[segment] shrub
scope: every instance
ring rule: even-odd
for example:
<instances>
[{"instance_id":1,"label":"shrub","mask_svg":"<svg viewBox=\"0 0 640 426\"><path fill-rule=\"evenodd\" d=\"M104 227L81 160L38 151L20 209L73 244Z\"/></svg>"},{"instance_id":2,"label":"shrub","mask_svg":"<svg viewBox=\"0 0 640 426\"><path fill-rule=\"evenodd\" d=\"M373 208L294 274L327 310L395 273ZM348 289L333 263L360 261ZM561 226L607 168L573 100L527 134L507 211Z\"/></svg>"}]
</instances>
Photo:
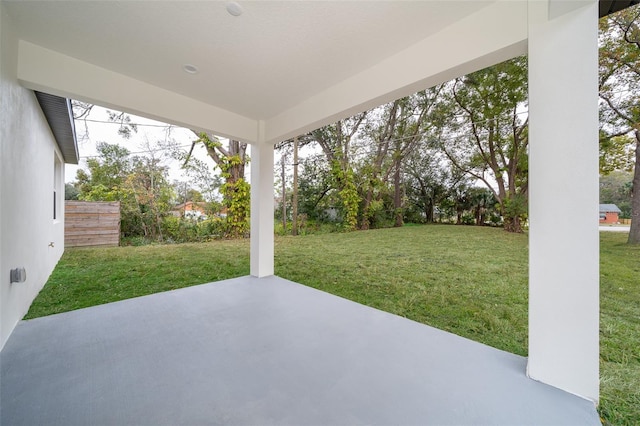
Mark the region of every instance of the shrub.
<instances>
[{"instance_id":1,"label":"shrub","mask_svg":"<svg viewBox=\"0 0 640 426\"><path fill-rule=\"evenodd\" d=\"M173 216L168 216L163 218L162 225L163 234L166 242L171 243L177 243L207 241L224 238L225 234L224 230L225 226L224 220L216 217L205 220L197 220L186 218L181 218Z\"/></svg>"}]
</instances>

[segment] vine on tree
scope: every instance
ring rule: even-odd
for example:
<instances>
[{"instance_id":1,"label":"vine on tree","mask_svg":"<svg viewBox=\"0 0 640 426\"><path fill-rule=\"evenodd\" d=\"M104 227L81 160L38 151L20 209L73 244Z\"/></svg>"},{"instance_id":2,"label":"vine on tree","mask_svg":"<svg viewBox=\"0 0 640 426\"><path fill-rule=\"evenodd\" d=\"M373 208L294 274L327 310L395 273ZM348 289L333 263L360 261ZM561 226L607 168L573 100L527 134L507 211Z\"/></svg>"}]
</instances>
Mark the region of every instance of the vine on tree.
<instances>
[{"instance_id":1,"label":"vine on tree","mask_svg":"<svg viewBox=\"0 0 640 426\"><path fill-rule=\"evenodd\" d=\"M360 198L355 184L355 180L353 171L350 167L346 170L343 169L340 161L335 160L332 165L332 175L337 184L340 189L338 193L341 203L341 208L343 215L343 228L347 231L352 231L357 229Z\"/></svg>"},{"instance_id":2,"label":"vine on tree","mask_svg":"<svg viewBox=\"0 0 640 426\"><path fill-rule=\"evenodd\" d=\"M232 154L224 149L220 141L216 139L212 139L205 133L200 133L198 141L202 142L206 147L211 157L212 155L221 171L221 176L225 179L225 183L219 188L223 196L223 204L227 208L226 225L226 236L233 238L244 237L248 235L250 228L249 220L250 206L250 185L244 178L244 167L249 160L245 155L244 159L240 154Z\"/></svg>"}]
</instances>

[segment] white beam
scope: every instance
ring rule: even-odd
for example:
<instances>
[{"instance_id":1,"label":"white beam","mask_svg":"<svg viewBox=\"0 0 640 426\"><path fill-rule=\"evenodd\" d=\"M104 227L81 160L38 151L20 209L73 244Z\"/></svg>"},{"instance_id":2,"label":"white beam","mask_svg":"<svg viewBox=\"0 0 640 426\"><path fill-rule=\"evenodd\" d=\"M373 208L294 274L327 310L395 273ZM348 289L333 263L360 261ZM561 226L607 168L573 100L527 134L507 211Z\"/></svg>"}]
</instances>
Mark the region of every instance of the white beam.
<instances>
[{"instance_id":1,"label":"white beam","mask_svg":"<svg viewBox=\"0 0 640 426\"><path fill-rule=\"evenodd\" d=\"M250 275L257 277L270 276L274 274L274 158L274 146L269 144L252 144L251 149L251 217L250 268Z\"/></svg>"},{"instance_id":2,"label":"white beam","mask_svg":"<svg viewBox=\"0 0 640 426\"><path fill-rule=\"evenodd\" d=\"M545 1L529 1L529 115L530 119L529 166L530 185L529 348L528 375L532 378L595 401L599 395L599 250L598 217L598 50L597 37L598 3L594 0L589 5L566 13L554 19L549 19L549 3Z\"/></svg>"},{"instance_id":3,"label":"white beam","mask_svg":"<svg viewBox=\"0 0 640 426\"><path fill-rule=\"evenodd\" d=\"M196 130L214 132L218 135L255 143L257 132L257 121L153 85L79 60L22 40L19 43L18 79L24 87L64 97L83 101L125 112Z\"/></svg>"},{"instance_id":4,"label":"white beam","mask_svg":"<svg viewBox=\"0 0 640 426\"><path fill-rule=\"evenodd\" d=\"M526 1L499 0L435 34L392 56L361 73L357 74L268 120L264 141L271 143L276 143L318 128L344 118L469 73L526 53L527 21L527 6Z\"/></svg>"},{"instance_id":5,"label":"white beam","mask_svg":"<svg viewBox=\"0 0 640 426\"><path fill-rule=\"evenodd\" d=\"M549 3L548 15L549 19L554 19L587 5L591 3L591 0L547 0Z\"/></svg>"}]
</instances>

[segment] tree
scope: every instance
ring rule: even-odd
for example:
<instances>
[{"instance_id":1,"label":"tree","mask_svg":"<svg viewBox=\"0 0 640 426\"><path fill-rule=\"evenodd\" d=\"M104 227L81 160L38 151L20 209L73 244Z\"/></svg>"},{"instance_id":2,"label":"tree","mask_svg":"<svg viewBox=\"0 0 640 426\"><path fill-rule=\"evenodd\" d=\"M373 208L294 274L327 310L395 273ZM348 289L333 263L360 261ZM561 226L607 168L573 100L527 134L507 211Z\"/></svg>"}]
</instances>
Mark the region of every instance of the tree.
<instances>
[{"instance_id":1,"label":"tree","mask_svg":"<svg viewBox=\"0 0 640 426\"><path fill-rule=\"evenodd\" d=\"M630 146L635 151L634 172L631 191L631 227L628 239L628 244L640 244L640 6L635 6L611 15L600 21L600 57L599 66L600 76L599 83L601 103L601 121L603 125L603 130L612 138L617 136L630 135ZM611 139L613 146L616 146L615 140Z\"/></svg>"},{"instance_id":2,"label":"tree","mask_svg":"<svg viewBox=\"0 0 640 426\"><path fill-rule=\"evenodd\" d=\"M364 112L311 132L311 136L321 148L330 167L333 184L338 191L338 195L343 218L343 228L348 231L357 229L360 198L356 187L354 171L351 162L351 146L352 140L366 120L369 112Z\"/></svg>"},{"instance_id":3,"label":"tree","mask_svg":"<svg viewBox=\"0 0 640 426\"><path fill-rule=\"evenodd\" d=\"M456 225L463 225L463 215L466 211L470 210L473 206L472 202L469 196L469 192L470 188L466 182L461 182L453 188L450 195L450 198L454 207L456 215Z\"/></svg>"},{"instance_id":4,"label":"tree","mask_svg":"<svg viewBox=\"0 0 640 426\"><path fill-rule=\"evenodd\" d=\"M83 131L78 131L77 134L78 139L85 140L89 138L89 130L88 123L91 112L94 110L95 105L93 104L76 100L72 100L72 107L74 120L84 122L84 127ZM132 134L137 133L138 128L137 124L132 122L131 117L127 114L123 112L116 112L107 110L108 120L110 122L119 124L118 134L126 139L130 138Z\"/></svg>"},{"instance_id":5,"label":"tree","mask_svg":"<svg viewBox=\"0 0 640 426\"><path fill-rule=\"evenodd\" d=\"M185 202L189 201L196 202L203 202L205 201L203 196L201 192L195 189L191 188L189 189L188 189L186 194L185 197Z\"/></svg>"},{"instance_id":6,"label":"tree","mask_svg":"<svg viewBox=\"0 0 640 426\"><path fill-rule=\"evenodd\" d=\"M447 183L447 190L445 194L441 199L438 205L438 213L441 220L450 221L453 216L456 224L463 224L463 215L470 210L472 206L467 193L472 183L468 175L453 166L451 169L451 176Z\"/></svg>"},{"instance_id":7,"label":"tree","mask_svg":"<svg viewBox=\"0 0 640 426\"><path fill-rule=\"evenodd\" d=\"M491 191L486 188L478 187L470 187L467 192L467 197L469 201L470 207L472 209L476 225L483 226L485 223L488 213L492 210L496 203L495 197Z\"/></svg>"},{"instance_id":8,"label":"tree","mask_svg":"<svg viewBox=\"0 0 640 426\"><path fill-rule=\"evenodd\" d=\"M162 228L162 218L167 215L171 208L174 195L173 189L167 180L168 171L166 167L161 165L159 159L150 157L133 157L131 160L132 168L123 185L123 191L125 195L121 200L121 209L123 213L123 222L127 220L134 221L142 228L142 233L146 238L163 241Z\"/></svg>"},{"instance_id":9,"label":"tree","mask_svg":"<svg viewBox=\"0 0 640 426\"><path fill-rule=\"evenodd\" d=\"M602 130L600 133L599 152L599 165L600 173L605 175L615 171L633 171L635 163L635 140L626 135L616 136L611 136Z\"/></svg>"},{"instance_id":10,"label":"tree","mask_svg":"<svg viewBox=\"0 0 640 426\"><path fill-rule=\"evenodd\" d=\"M131 156L127 149L118 145L101 142L97 144L98 157L87 159L88 172L80 168L77 173L77 184L79 188L79 199L87 201L120 201L121 217L121 231L126 236L142 236L153 239L162 239L162 235L160 223L164 215L168 213L173 197L173 191L167 180L167 168L161 165L159 158Z\"/></svg>"},{"instance_id":11,"label":"tree","mask_svg":"<svg viewBox=\"0 0 640 426\"><path fill-rule=\"evenodd\" d=\"M66 182L65 187L65 200L78 200L78 197L80 192L76 187L75 185Z\"/></svg>"},{"instance_id":12,"label":"tree","mask_svg":"<svg viewBox=\"0 0 640 426\"><path fill-rule=\"evenodd\" d=\"M174 143L169 148L171 157L179 161L182 165L183 178L185 181L173 183L177 193L181 195L180 202L184 202L185 191L190 190L197 191L205 201L209 202L216 201L220 194L220 188L224 182L218 174L213 174L211 166L204 161L199 159L184 151ZM190 202L195 200L186 200Z\"/></svg>"},{"instance_id":13,"label":"tree","mask_svg":"<svg viewBox=\"0 0 640 426\"><path fill-rule=\"evenodd\" d=\"M292 235L295 236L298 234L298 169L299 140L295 136L293 144L293 184L292 207Z\"/></svg>"},{"instance_id":14,"label":"tree","mask_svg":"<svg viewBox=\"0 0 640 426\"><path fill-rule=\"evenodd\" d=\"M499 205L504 221L505 230L511 232L522 232L522 222L526 216L528 193L528 159L527 155L528 135L527 128L528 118L524 113L527 103L527 63L525 57L519 57L457 79L449 85L452 118L443 129L453 136L442 139L441 146L446 155L456 167L473 177L483 182L493 193Z\"/></svg>"},{"instance_id":15,"label":"tree","mask_svg":"<svg viewBox=\"0 0 640 426\"><path fill-rule=\"evenodd\" d=\"M206 133L193 131L198 137L192 144L190 152L186 155L184 166L190 161L192 151L197 143L201 143L206 147L209 157L213 159L220 171L224 181L220 188L223 198L223 203L227 210L226 220L228 236L236 238L246 236L249 232L250 186L245 179L245 168L250 159L246 153L247 143L230 139L226 149L217 137Z\"/></svg>"},{"instance_id":16,"label":"tree","mask_svg":"<svg viewBox=\"0 0 640 426\"><path fill-rule=\"evenodd\" d=\"M631 193L633 173L628 171L614 171L605 175L601 175L600 180L600 204L614 204L618 206L622 212L620 218L631 218Z\"/></svg>"},{"instance_id":17,"label":"tree","mask_svg":"<svg viewBox=\"0 0 640 426\"><path fill-rule=\"evenodd\" d=\"M287 223L291 210L291 206L290 202L292 193L291 189L287 185L288 181L287 176L289 149L288 151L289 145L281 144L275 148L280 151L279 160L276 161L275 169L278 170L275 174L274 185L276 189L276 201L275 206L276 218L279 218L282 224L283 232L286 232L287 228Z\"/></svg>"},{"instance_id":18,"label":"tree","mask_svg":"<svg viewBox=\"0 0 640 426\"><path fill-rule=\"evenodd\" d=\"M299 213L313 220L325 220L329 219L327 212L331 209L335 207L337 200L336 190L333 186L329 164L323 160L324 155L319 153L311 155L300 161L301 165L301 173L299 177Z\"/></svg>"},{"instance_id":19,"label":"tree","mask_svg":"<svg viewBox=\"0 0 640 426\"><path fill-rule=\"evenodd\" d=\"M405 209L405 186L403 182L405 161L423 139L434 121L433 112L438 102L438 98L443 86L439 86L399 99L382 107L380 116L376 123L369 126L367 134L371 141L374 148L369 155L369 163L364 170L366 191L361 224L361 229L368 229L373 215L377 209L373 209L372 205L378 207L381 194L381 188L386 185L392 180L393 223L396 228L403 225Z\"/></svg>"},{"instance_id":20,"label":"tree","mask_svg":"<svg viewBox=\"0 0 640 426\"><path fill-rule=\"evenodd\" d=\"M368 155L368 160L366 166L362 168L364 179L364 193L365 191L360 229L365 230L369 229L374 216L381 206L380 199L381 195L380 192L385 183L388 178L388 172L386 178L383 177L383 167L384 163L388 158L391 141L395 132L400 104L400 100L382 106L380 119L378 120L378 124L369 129L368 136L372 142L373 148Z\"/></svg>"},{"instance_id":21,"label":"tree","mask_svg":"<svg viewBox=\"0 0 640 426\"><path fill-rule=\"evenodd\" d=\"M77 184L79 191L78 197L80 200L93 201L115 201L120 199L120 193L124 182L131 170L130 154L129 150L116 144L111 144L104 142L97 142L96 148L98 156L87 159L88 174L84 169L78 169L76 176Z\"/></svg>"},{"instance_id":22,"label":"tree","mask_svg":"<svg viewBox=\"0 0 640 426\"><path fill-rule=\"evenodd\" d=\"M392 166L394 173L393 181L394 193L393 197L394 215L394 227L403 226L404 206L404 186L401 181L405 159L409 156L437 120L433 115L436 109L443 86L437 86L428 90L419 92L409 97L399 100L399 116L395 121L396 123L392 146Z\"/></svg>"},{"instance_id":23,"label":"tree","mask_svg":"<svg viewBox=\"0 0 640 426\"><path fill-rule=\"evenodd\" d=\"M299 168L300 164L299 153L299 149L316 142L313 138L311 132L303 135L277 143L273 148L280 153L281 160L282 174L280 177L283 190L283 194L286 198L286 181L284 173L286 169L287 158L292 157L292 162L293 170L290 207L292 222L292 235L297 235L299 228L298 218L299 214ZM288 201L286 203L282 202L280 204L281 213L285 211L282 207L287 205Z\"/></svg>"},{"instance_id":24,"label":"tree","mask_svg":"<svg viewBox=\"0 0 640 426\"><path fill-rule=\"evenodd\" d=\"M406 165L406 170L405 174L406 178L407 194L409 205L409 212L415 209L417 216L422 218L421 221L432 224L435 220L435 208L448 196L448 189L447 184L448 176L448 171L433 152L429 152L418 148L419 156L412 155Z\"/></svg>"}]
</instances>

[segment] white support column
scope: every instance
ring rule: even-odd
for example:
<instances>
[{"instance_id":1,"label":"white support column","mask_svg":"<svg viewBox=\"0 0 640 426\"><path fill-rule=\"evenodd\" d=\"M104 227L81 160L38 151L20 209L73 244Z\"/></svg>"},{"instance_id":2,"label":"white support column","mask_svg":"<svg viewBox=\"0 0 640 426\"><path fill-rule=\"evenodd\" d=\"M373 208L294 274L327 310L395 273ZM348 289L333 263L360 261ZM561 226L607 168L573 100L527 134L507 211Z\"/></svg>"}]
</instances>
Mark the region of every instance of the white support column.
<instances>
[{"instance_id":1,"label":"white support column","mask_svg":"<svg viewBox=\"0 0 640 426\"><path fill-rule=\"evenodd\" d=\"M274 148L272 144L257 143L251 145L251 208L250 275L257 277L270 276L274 274L274 170Z\"/></svg>"},{"instance_id":2,"label":"white support column","mask_svg":"<svg viewBox=\"0 0 640 426\"><path fill-rule=\"evenodd\" d=\"M530 187L529 284L529 349L528 374L531 378L595 401L599 398L599 244L598 221L598 58L597 32L598 5L596 0L572 3L578 7L550 20L550 4L556 1L529 0L529 115L530 119L529 166Z\"/></svg>"}]
</instances>

